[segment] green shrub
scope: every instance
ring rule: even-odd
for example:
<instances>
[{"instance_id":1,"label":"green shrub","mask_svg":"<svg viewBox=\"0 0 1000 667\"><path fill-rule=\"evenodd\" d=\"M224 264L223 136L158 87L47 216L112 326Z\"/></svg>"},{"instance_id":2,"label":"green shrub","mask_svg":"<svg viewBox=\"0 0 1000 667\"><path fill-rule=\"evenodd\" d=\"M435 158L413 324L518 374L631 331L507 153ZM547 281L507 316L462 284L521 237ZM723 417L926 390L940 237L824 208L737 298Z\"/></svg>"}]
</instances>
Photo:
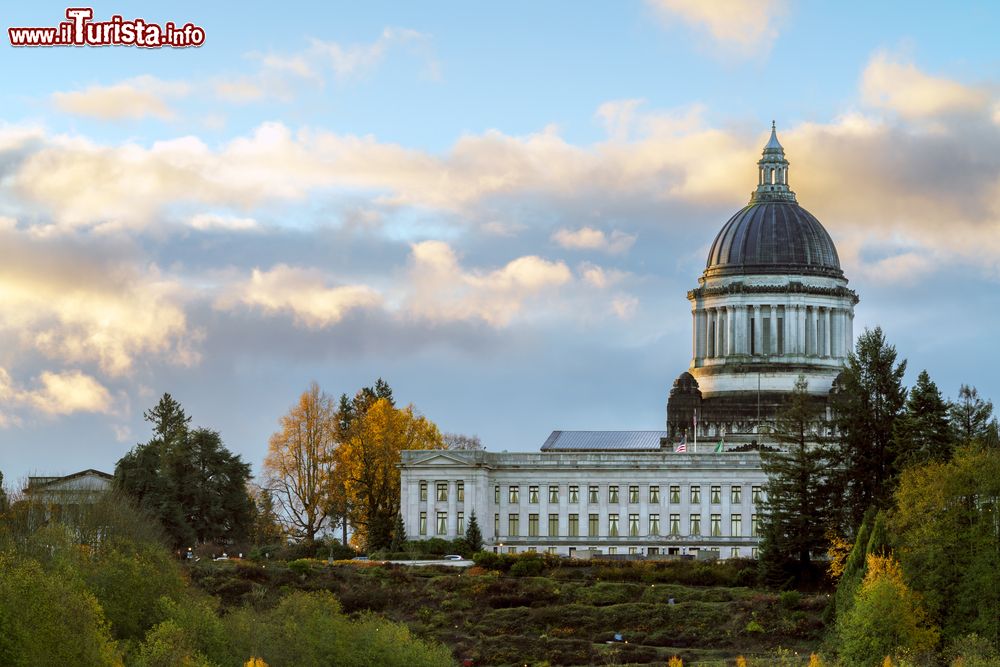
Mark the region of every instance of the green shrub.
<instances>
[{"instance_id":1,"label":"green shrub","mask_svg":"<svg viewBox=\"0 0 1000 667\"><path fill-rule=\"evenodd\" d=\"M793 609L799 606L801 602L801 594L797 591L791 590L789 591L784 591L779 594L779 601L782 608L787 609Z\"/></svg>"},{"instance_id":2,"label":"green shrub","mask_svg":"<svg viewBox=\"0 0 1000 667\"><path fill-rule=\"evenodd\" d=\"M525 557L520 559L512 565L509 571L511 575L521 577L535 577L541 575L544 568L544 563L541 559Z\"/></svg>"},{"instance_id":3,"label":"green shrub","mask_svg":"<svg viewBox=\"0 0 1000 667\"><path fill-rule=\"evenodd\" d=\"M307 575L312 573L316 570L322 568L325 564L323 560L308 558L303 558L289 562L287 566L289 570L298 575Z\"/></svg>"},{"instance_id":4,"label":"green shrub","mask_svg":"<svg viewBox=\"0 0 1000 667\"><path fill-rule=\"evenodd\" d=\"M135 667L216 667L214 663L196 649L187 633L173 621L168 620L160 623L150 630L131 663Z\"/></svg>"},{"instance_id":5,"label":"green shrub","mask_svg":"<svg viewBox=\"0 0 1000 667\"><path fill-rule=\"evenodd\" d=\"M275 609L259 614L246 609L237 611L226 617L225 622L238 656L257 655L271 667L308 667L382 665L389 667L433 667L453 664L450 654L443 646L414 638L406 627L373 615L363 615L356 621L349 621L343 614L339 603L331 593L323 591L311 593L295 592L288 594Z\"/></svg>"},{"instance_id":6,"label":"green shrub","mask_svg":"<svg viewBox=\"0 0 1000 667\"><path fill-rule=\"evenodd\" d=\"M63 665L112 666L121 664L100 606L92 594L85 589L78 576L71 572L48 573L34 560L21 559L9 553L0 553L0 665L24 666L43 665Z\"/></svg>"},{"instance_id":7,"label":"green shrub","mask_svg":"<svg viewBox=\"0 0 1000 667\"><path fill-rule=\"evenodd\" d=\"M164 548L152 545L134 545L120 542L113 545L107 545L99 551L96 557L82 566L84 580L101 605L115 638L141 641L149 629L164 619L160 599L164 597L179 601L183 596L186 585L178 564Z\"/></svg>"}]
</instances>

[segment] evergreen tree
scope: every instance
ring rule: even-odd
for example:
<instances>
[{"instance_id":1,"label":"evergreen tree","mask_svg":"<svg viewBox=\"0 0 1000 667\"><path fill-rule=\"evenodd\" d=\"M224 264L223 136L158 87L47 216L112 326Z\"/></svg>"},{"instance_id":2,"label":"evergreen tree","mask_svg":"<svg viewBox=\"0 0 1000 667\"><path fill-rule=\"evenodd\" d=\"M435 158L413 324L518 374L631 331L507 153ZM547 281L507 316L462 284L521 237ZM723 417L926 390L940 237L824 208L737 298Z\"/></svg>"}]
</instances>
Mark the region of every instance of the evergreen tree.
<instances>
[{"instance_id":1,"label":"evergreen tree","mask_svg":"<svg viewBox=\"0 0 1000 667\"><path fill-rule=\"evenodd\" d=\"M401 514L397 514L391 542L389 547L389 551L394 552L398 552L402 551L405 545L407 538L405 527Z\"/></svg>"},{"instance_id":2,"label":"evergreen tree","mask_svg":"<svg viewBox=\"0 0 1000 667\"><path fill-rule=\"evenodd\" d=\"M189 430L190 418L169 394L164 394L155 408L144 413L145 419L153 424L154 437L146 443L137 445L117 462L115 480L117 487L137 500L142 507L159 520L175 546L180 547L210 541L229 542L246 537L251 527L252 515L252 501L247 492L247 483L250 477L250 466L225 448L218 433L207 429Z\"/></svg>"},{"instance_id":3,"label":"evergreen tree","mask_svg":"<svg viewBox=\"0 0 1000 667\"><path fill-rule=\"evenodd\" d=\"M6 513L8 506L8 498L5 489L3 485L3 479L4 479L2 471L0 471L0 514Z\"/></svg>"},{"instance_id":4,"label":"evergreen tree","mask_svg":"<svg viewBox=\"0 0 1000 667\"><path fill-rule=\"evenodd\" d=\"M963 384L960 388L958 398L951 406L951 420L956 440L961 444L966 445L976 441L982 441L988 437L993 407L992 402L985 400L980 397L976 388Z\"/></svg>"},{"instance_id":5,"label":"evergreen tree","mask_svg":"<svg viewBox=\"0 0 1000 667\"><path fill-rule=\"evenodd\" d=\"M178 402L168 393L164 393L157 405L150 410L144 412L144 419L153 424L154 433L159 441L168 447L177 441L181 440L186 436L191 418L187 416Z\"/></svg>"},{"instance_id":6,"label":"evergreen tree","mask_svg":"<svg viewBox=\"0 0 1000 667\"><path fill-rule=\"evenodd\" d=\"M761 453L762 467L768 475L767 496L762 518L764 542L761 558L764 579L771 585L782 584L789 578L800 584L815 580L818 574L811 564L812 556L824 552L827 544L827 529L833 518L833 489L827 472L830 468L831 453L825 445L825 439L819 432L824 406L809 394L806 378L800 376L784 410L777 416L771 436L787 450L780 453Z\"/></svg>"},{"instance_id":7,"label":"evergreen tree","mask_svg":"<svg viewBox=\"0 0 1000 667\"><path fill-rule=\"evenodd\" d=\"M252 526L253 502L247 490L247 485L251 476L249 464L242 462L241 458L225 448L218 432L209 429L199 428L190 433L189 448L191 469L189 490L180 495L187 500L188 519L199 542L240 540L249 536Z\"/></svg>"},{"instance_id":8,"label":"evergreen tree","mask_svg":"<svg viewBox=\"0 0 1000 667\"><path fill-rule=\"evenodd\" d=\"M283 538L283 530L276 509L273 496L270 490L252 485L252 494L254 502L253 513L253 525L250 537L254 544L261 545L268 545L278 543Z\"/></svg>"},{"instance_id":9,"label":"evergreen tree","mask_svg":"<svg viewBox=\"0 0 1000 667\"><path fill-rule=\"evenodd\" d=\"M887 518L885 510L879 510L875 517L865 551L866 555L891 556L892 552L887 526Z\"/></svg>"},{"instance_id":10,"label":"evergreen tree","mask_svg":"<svg viewBox=\"0 0 1000 667\"><path fill-rule=\"evenodd\" d=\"M895 348L887 343L880 327L870 330L866 329L857 340L855 351L849 354L847 366L838 378L833 396L839 440L838 462L841 472L840 485L848 520L853 527L858 525L868 507L884 508L889 506L899 467L893 442L896 421L902 412L907 394L901 383L906 367L906 360L896 363L897 355Z\"/></svg>"},{"instance_id":11,"label":"evergreen tree","mask_svg":"<svg viewBox=\"0 0 1000 667\"><path fill-rule=\"evenodd\" d=\"M949 405L942 397L936 385L925 370L919 374L916 384L910 391L904 412L896 422L894 440L897 454L901 467L928 462L933 460L946 461L950 459L954 442L951 425L949 421Z\"/></svg>"},{"instance_id":12,"label":"evergreen tree","mask_svg":"<svg viewBox=\"0 0 1000 667\"><path fill-rule=\"evenodd\" d=\"M469 550L474 553L481 551L483 547L483 540L481 532L474 509L471 514L469 522L466 529L465 537L465 541Z\"/></svg>"}]
</instances>

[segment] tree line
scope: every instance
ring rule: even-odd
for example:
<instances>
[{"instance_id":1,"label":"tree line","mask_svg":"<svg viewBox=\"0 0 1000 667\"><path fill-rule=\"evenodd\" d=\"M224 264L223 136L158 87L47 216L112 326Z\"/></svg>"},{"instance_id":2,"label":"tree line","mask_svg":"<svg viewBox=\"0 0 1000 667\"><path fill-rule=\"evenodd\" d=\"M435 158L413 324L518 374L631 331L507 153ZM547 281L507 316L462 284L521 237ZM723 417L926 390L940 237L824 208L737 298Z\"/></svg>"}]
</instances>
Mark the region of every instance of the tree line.
<instances>
[{"instance_id":1,"label":"tree line","mask_svg":"<svg viewBox=\"0 0 1000 667\"><path fill-rule=\"evenodd\" d=\"M954 647L982 640L988 653L1000 647L1000 506L1000 436L991 401L981 397L975 387L962 384L955 401L946 400L925 369L908 391L902 384L906 366L879 327L861 334L826 403L809 394L805 378L801 378L770 429L773 439L784 446L781 453L762 453L762 465L768 474L767 499L763 509L760 569L762 582L776 588L837 586L830 610L830 642L845 665L868 665L890 654L904 660L949 650L967 654L973 649Z\"/></svg>"},{"instance_id":2,"label":"tree line","mask_svg":"<svg viewBox=\"0 0 1000 667\"><path fill-rule=\"evenodd\" d=\"M250 466L226 448L218 431L191 425L191 418L170 394L164 394L155 407L143 414L153 431L151 440L137 445L117 462L114 485L159 519L175 548L182 550L198 544L279 544L289 541L310 545L338 533L342 543L360 550L389 549L401 536L398 462L403 449L482 449L482 444L476 435L445 434L412 406L398 407L389 384L380 378L372 386L364 387L350 397L343 393L337 402L313 382L279 420L279 429L271 436L261 475L253 481Z\"/></svg>"}]
</instances>

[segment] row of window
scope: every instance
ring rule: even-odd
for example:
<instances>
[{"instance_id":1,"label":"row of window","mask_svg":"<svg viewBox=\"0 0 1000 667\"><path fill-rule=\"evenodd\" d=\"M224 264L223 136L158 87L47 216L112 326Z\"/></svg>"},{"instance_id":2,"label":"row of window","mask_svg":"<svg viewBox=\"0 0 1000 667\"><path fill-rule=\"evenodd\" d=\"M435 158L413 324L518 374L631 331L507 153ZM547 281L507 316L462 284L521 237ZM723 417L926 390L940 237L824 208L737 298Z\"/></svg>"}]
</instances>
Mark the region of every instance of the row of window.
<instances>
[{"instance_id":1,"label":"row of window","mask_svg":"<svg viewBox=\"0 0 1000 667\"><path fill-rule=\"evenodd\" d=\"M448 512L437 512L437 516L436 535L448 535ZM419 519L419 526L418 530L420 535L427 535L427 512L420 512ZM465 533L465 521L464 512L458 512L457 517L456 534L461 535Z\"/></svg>"},{"instance_id":2,"label":"row of window","mask_svg":"<svg viewBox=\"0 0 1000 667\"><path fill-rule=\"evenodd\" d=\"M436 482L436 500L445 503L448 499L448 482ZM508 504L517 504L520 500L520 485L509 485L507 489ZM650 504L660 504L660 485L649 485L647 497ZM628 485L628 503L633 504L640 503L640 485ZM742 486L734 485L729 488L731 504L742 504ZM689 489L689 501L693 504L701 504L701 485L691 485ZM710 504L720 504L722 496L722 485L711 485L710 490ZM568 503L580 503L580 485L568 485ZM681 485L669 485L669 503L681 503ZM611 484L608 488L608 503L620 503L620 486ZM529 485L528 490L528 504L535 504L539 502L540 485ZM548 485L548 503L559 503L560 485ZM591 484L588 488L588 502L594 504L599 502L600 486ZM762 486L753 485L751 490L752 502L756 504L762 503L763 493ZM419 482L420 501L428 501L428 481ZM464 482L458 481L456 485L457 502L465 502ZM495 504L501 504L501 485L495 485Z\"/></svg>"},{"instance_id":3,"label":"row of window","mask_svg":"<svg viewBox=\"0 0 1000 667\"><path fill-rule=\"evenodd\" d=\"M740 547L730 547L730 558L741 558ZM640 547L628 547L628 555L636 555L640 553ZM557 554L557 547L551 546L546 548L545 553L553 555ZM608 555L618 555L618 548L611 545L608 549ZM518 553L517 546L507 546L507 553L512 554ZM751 549L751 557L756 560L759 554L757 546ZM720 547L708 547L704 549L719 554L721 553ZM524 553L537 553L537 548L532 546L525 549ZM649 548L649 555L654 555L659 553L655 548Z\"/></svg>"},{"instance_id":4,"label":"row of window","mask_svg":"<svg viewBox=\"0 0 1000 667\"><path fill-rule=\"evenodd\" d=\"M682 533L681 514L670 514L666 535L673 536L687 535L702 536L701 514L690 514L687 533ZM628 514L627 536L633 537L661 535L660 514L649 514L646 533L640 533L640 514ZM608 514L607 519L607 537L621 537L619 514ZM580 514L568 514L567 537L580 537ZM521 536L520 525L520 514L508 514L507 536ZM743 524L741 514L731 514L729 536L736 537L742 536ZM527 537L539 537L540 514L528 514ZM600 514L590 513L588 517L586 536L599 536ZM709 536L722 536L722 514L710 514ZM555 537L560 535L559 514L548 514L548 536ZM437 512L437 535L448 535L448 512ZM750 537L757 537L761 531L758 514L752 514L750 525ZM427 535L427 511L419 514L419 535ZM464 512L457 512L457 535L465 532ZM494 536L500 536L500 513L494 515Z\"/></svg>"},{"instance_id":5,"label":"row of window","mask_svg":"<svg viewBox=\"0 0 1000 667\"><path fill-rule=\"evenodd\" d=\"M511 485L507 487L507 504L518 504L520 500L520 485ZM640 485L628 485L627 501L630 505L640 503ZM742 504L742 486L734 485L729 487L730 504ZM660 504L660 485L649 485L647 499L650 504ZM691 485L688 492L690 504L701 504L701 485ZM722 502L722 485L710 485L710 504L718 504ZM595 504L600 502L600 485L588 485L588 503ZM613 504L620 503L620 485L608 485L608 502ZM568 485L568 503L580 503L580 485ZM669 485L669 503L681 503L681 485ZM548 485L548 503L559 503L560 485ZM531 484L528 488L528 504L535 504L539 502L539 486ZM757 505L763 501L763 486L753 485L751 492L752 502ZM494 502L499 505L501 501L501 486L497 484L494 488Z\"/></svg>"},{"instance_id":6,"label":"row of window","mask_svg":"<svg viewBox=\"0 0 1000 667\"><path fill-rule=\"evenodd\" d=\"M448 501L448 482L438 482L436 485L436 500L442 502ZM428 482L422 480L419 484L419 497L420 501L427 501L428 495ZM458 502L464 502L465 498L464 489L464 482L458 481L456 484L456 496Z\"/></svg>"}]
</instances>

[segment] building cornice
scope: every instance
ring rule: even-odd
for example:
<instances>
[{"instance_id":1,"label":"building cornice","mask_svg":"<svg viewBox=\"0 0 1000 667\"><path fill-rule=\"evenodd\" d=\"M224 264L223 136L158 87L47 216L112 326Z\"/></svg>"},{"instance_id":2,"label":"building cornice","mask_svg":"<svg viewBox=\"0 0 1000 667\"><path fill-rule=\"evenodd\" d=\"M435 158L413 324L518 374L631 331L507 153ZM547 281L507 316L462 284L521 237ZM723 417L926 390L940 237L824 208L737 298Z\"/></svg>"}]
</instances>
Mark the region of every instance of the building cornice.
<instances>
[{"instance_id":1,"label":"building cornice","mask_svg":"<svg viewBox=\"0 0 1000 667\"><path fill-rule=\"evenodd\" d=\"M855 291L843 286L831 287L825 287L809 285L796 281L792 281L784 285L755 285L742 282L733 282L722 285L708 286L701 286L688 291L687 295L688 301L693 301L713 297L749 294L798 294L844 298L850 299L854 306L859 302L859 298Z\"/></svg>"}]
</instances>

